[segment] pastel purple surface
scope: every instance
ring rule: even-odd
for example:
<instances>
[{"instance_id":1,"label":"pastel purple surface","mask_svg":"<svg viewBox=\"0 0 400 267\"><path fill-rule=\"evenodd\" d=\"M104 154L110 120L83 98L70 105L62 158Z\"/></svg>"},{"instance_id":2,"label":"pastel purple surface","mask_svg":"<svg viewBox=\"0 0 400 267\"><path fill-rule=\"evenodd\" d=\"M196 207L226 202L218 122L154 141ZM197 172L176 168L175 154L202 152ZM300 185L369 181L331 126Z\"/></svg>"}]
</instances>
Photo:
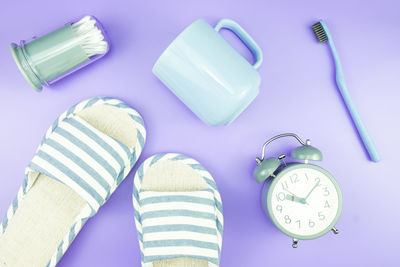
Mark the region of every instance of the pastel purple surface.
<instances>
[{"instance_id":1,"label":"pastel purple surface","mask_svg":"<svg viewBox=\"0 0 400 267\"><path fill-rule=\"evenodd\" d=\"M123 100L137 109L144 118L148 133L147 143L139 163L152 154L163 152L180 152L196 158L212 173L219 187L224 204L225 226L221 266L398 266L400 259L398 251L400 216L398 200L400 186L398 133L400 129L399 81L400 65L400 37L399 2L395 0L369 1L226 1L119 1L71 1L6 1L0 4L0 99L0 141L0 218L4 215L22 182L25 167L30 161L46 130L58 115L75 103L93 96L111 96ZM214 26L220 18L232 18L242 25L264 50L264 62L260 68L262 82L259 95L246 111L229 126L213 128L204 124L181 103L151 72L153 64L162 52L181 30L198 18L203 18ZM291 240L276 229L262 211L260 201L261 186L253 180L252 173L263 142L274 135L289 131L294 132L304 139L308 138L324 153L324 161L319 164L334 175L342 188L344 203L342 216L337 226L341 232L338 236L329 234L317 240L299 242L299 249L291 249ZM85 14L93 14L103 23L113 43L109 55L37 94L19 72L9 50L9 44L51 30ZM86 224L58 266L140 266L140 254L133 217L132 198L133 171L99 213ZM382 157L380 164L369 161L334 83L333 66L327 45L317 43L310 26L321 17L328 24L341 58L348 87L363 119ZM288 138L272 145L267 155L289 152L298 144ZM250 61L250 52L229 32L223 31L223 35Z\"/></svg>"}]
</instances>

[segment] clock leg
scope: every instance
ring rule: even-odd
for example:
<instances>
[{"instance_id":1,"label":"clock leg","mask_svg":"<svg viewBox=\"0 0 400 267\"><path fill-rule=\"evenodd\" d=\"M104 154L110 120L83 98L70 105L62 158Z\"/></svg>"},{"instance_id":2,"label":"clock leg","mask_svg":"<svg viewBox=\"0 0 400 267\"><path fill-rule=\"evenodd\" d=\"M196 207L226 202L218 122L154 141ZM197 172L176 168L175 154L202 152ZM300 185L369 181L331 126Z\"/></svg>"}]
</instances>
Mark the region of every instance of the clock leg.
<instances>
[{"instance_id":1,"label":"clock leg","mask_svg":"<svg viewBox=\"0 0 400 267\"><path fill-rule=\"evenodd\" d=\"M330 230L332 230L334 234L339 234L339 230L336 228L334 227Z\"/></svg>"},{"instance_id":2,"label":"clock leg","mask_svg":"<svg viewBox=\"0 0 400 267\"><path fill-rule=\"evenodd\" d=\"M298 241L300 240L293 238L292 248L293 246L293 248L297 248L298 246Z\"/></svg>"}]
</instances>

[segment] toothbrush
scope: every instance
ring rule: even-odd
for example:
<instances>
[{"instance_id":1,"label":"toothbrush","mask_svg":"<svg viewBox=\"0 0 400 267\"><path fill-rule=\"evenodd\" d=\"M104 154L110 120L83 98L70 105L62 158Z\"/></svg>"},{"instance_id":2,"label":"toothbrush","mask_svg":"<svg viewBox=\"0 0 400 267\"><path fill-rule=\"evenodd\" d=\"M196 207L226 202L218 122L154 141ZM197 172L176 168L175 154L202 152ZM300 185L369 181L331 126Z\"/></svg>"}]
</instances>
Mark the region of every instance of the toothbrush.
<instances>
[{"instance_id":1,"label":"toothbrush","mask_svg":"<svg viewBox=\"0 0 400 267\"><path fill-rule=\"evenodd\" d=\"M321 20L314 24L312 28L319 42L322 43L328 42L331 50L335 65L336 69L336 82L340 92L358 132L368 153L371 160L375 162L380 162L380 157L376 148L364 124L361 119L359 114L347 89L344 78L342 68L339 57L337 52L331 35L326 24L323 20Z\"/></svg>"}]
</instances>

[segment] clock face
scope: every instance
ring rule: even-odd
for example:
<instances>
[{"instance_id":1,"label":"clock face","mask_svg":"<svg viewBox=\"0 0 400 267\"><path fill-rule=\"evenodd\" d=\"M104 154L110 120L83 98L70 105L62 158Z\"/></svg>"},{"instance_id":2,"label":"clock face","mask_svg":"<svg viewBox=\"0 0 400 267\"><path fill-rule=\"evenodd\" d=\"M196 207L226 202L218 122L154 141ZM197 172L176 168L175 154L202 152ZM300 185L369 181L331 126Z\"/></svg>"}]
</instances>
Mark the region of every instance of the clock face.
<instances>
[{"instance_id":1,"label":"clock face","mask_svg":"<svg viewBox=\"0 0 400 267\"><path fill-rule=\"evenodd\" d=\"M334 227L340 215L342 204L342 199L340 190L334 178L325 170L315 165L307 164L296 164L286 168L277 175L273 180L269 189L267 198L268 212L275 225L283 232L291 237L299 239L313 239L321 236Z\"/></svg>"}]
</instances>

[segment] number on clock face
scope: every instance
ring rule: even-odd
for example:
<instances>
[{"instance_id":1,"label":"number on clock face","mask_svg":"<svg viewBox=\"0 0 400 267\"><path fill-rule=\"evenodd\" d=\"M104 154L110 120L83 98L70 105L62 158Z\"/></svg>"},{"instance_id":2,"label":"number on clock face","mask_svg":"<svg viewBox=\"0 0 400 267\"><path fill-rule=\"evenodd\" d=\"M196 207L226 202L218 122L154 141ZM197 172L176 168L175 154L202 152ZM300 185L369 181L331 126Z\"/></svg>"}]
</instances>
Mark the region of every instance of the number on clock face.
<instances>
[{"instance_id":1,"label":"number on clock face","mask_svg":"<svg viewBox=\"0 0 400 267\"><path fill-rule=\"evenodd\" d=\"M331 226L332 222L334 221L339 210L340 192L338 192L335 185L329 177L323 172L318 170L318 168L310 168L306 166L302 167L294 168L276 177L277 181L274 181L274 186L271 188L270 209L269 213L274 219L275 224L282 230L283 229L287 234L299 237L312 237L322 232Z\"/></svg>"}]
</instances>

